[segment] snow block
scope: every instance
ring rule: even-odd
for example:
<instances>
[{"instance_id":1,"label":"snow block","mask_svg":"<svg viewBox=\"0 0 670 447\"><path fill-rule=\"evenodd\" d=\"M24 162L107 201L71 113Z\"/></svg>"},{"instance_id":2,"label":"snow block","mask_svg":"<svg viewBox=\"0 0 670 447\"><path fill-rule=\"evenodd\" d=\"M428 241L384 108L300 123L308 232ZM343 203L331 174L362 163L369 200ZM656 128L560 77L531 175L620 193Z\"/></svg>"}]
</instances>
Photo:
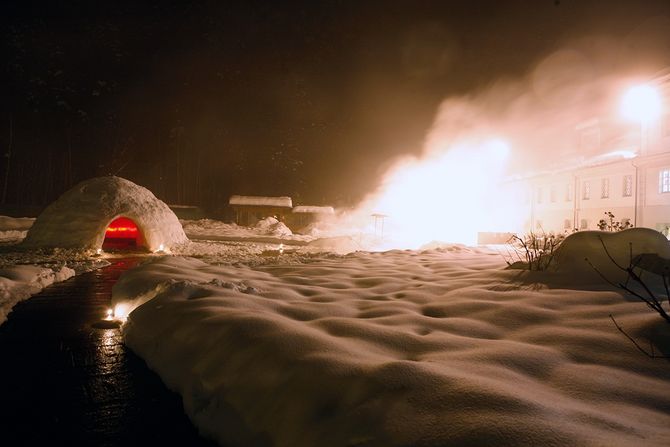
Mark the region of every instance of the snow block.
<instances>
[{"instance_id":1,"label":"snow block","mask_svg":"<svg viewBox=\"0 0 670 447\"><path fill-rule=\"evenodd\" d=\"M44 210L36 220L23 242L23 246L31 248L48 247L92 249L101 248L109 224L115 219L122 216L133 220L143 235L142 245L151 251L172 248L188 241L179 220L171 209L163 202L155 197L151 191L128 180L118 177L110 176L90 179L80 183L64 194Z\"/></svg>"}]
</instances>

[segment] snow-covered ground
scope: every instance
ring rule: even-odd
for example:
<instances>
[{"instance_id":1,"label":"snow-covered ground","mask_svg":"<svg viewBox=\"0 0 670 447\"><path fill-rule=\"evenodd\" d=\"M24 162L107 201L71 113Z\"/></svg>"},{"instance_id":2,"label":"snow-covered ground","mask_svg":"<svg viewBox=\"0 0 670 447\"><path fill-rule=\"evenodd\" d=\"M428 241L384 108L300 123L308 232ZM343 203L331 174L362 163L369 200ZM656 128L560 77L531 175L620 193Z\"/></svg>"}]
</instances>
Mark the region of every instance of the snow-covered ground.
<instances>
[{"instance_id":1,"label":"snow-covered ground","mask_svg":"<svg viewBox=\"0 0 670 447\"><path fill-rule=\"evenodd\" d=\"M603 252L601 238L617 261L625 264L630 256L629 241L638 249L634 254L653 252L662 257L650 258L655 272L668 268L670 245L654 231L636 230L615 234L581 233L568 239L558 252L549 272L510 270L500 252L484 248L436 244L428 251L345 252L369 246L372 237L339 235L331 238L293 235L279 222L268 220L251 229L214 221L181 221L191 241L172 250L172 256L148 254L146 263L124 274L114 289L113 304L119 317L132 311L123 327L125 342L156 371L168 386L182 395L185 409L202 433L226 445L329 446L560 445L665 446L670 435L670 370L667 360L646 358L615 327L609 315L645 347L653 345L657 353L670 355L670 326L644 304L604 283L585 258L615 280L617 271ZM105 264L108 253L94 258L88 250L25 250L6 243L0 249L0 323L14 304L53 282ZM1 230L23 232L10 241L19 243L26 228L12 229L11 222ZM661 296L665 290L652 280Z\"/></svg>"},{"instance_id":2,"label":"snow-covered ground","mask_svg":"<svg viewBox=\"0 0 670 447\"><path fill-rule=\"evenodd\" d=\"M266 265L212 265L193 258L159 257L125 274L114 288L114 301L120 314L134 308L123 328L126 343L155 369L169 387L182 395L186 411L202 433L226 445L413 446L477 445L610 446L665 446L670 436L670 368L667 360L646 358L616 329L609 315L645 346L654 343L657 353L670 354L670 327L642 303L603 283L597 275L588 275L584 257L595 255L584 240L566 249L553 272L530 272L508 269L501 255L494 251L457 246L421 251L360 252L336 257L313 255L299 263L281 263L282 253ZM655 247L660 255L668 248L664 245Z\"/></svg>"}]
</instances>

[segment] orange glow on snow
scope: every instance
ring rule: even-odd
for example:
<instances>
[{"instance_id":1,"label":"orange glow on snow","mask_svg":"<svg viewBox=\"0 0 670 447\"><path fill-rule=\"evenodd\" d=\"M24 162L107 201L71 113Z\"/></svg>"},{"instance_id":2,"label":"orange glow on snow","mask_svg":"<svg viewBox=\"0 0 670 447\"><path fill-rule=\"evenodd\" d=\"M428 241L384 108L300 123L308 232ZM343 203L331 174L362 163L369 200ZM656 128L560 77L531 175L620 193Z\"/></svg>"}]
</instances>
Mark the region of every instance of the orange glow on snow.
<instances>
[{"instance_id":1,"label":"orange glow on snow","mask_svg":"<svg viewBox=\"0 0 670 447\"><path fill-rule=\"evenodd\" d=\"M378 193L367 199L357 211L361 219L376 214L386 214L384 240L381 248L416 248L433 241L457 243L476 245L478 231L509 231L512 226L519 225L514 221L524 214L518 212L520 193L508 190L503 181L510 148L505 141L497 139L488 140L466 142L452 148L417 159L406 160L398 164L387 173Z\"/></svg>"}]
</instances>

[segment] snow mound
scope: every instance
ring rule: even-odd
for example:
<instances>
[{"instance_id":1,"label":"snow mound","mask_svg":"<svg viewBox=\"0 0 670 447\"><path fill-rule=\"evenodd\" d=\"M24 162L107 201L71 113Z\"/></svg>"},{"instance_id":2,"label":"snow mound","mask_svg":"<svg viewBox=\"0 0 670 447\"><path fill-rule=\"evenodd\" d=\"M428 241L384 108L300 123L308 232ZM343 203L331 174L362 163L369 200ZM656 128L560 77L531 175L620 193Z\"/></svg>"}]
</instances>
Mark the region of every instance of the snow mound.
<instances>
[{"instance_id":1,"label":"snow mound","mask_svg":"<svg viewBox=\"0 0 670 447\"><path fill-rule=\"evenodd\" d=\"M518 272L507 270L497 253L461 249L423 252L396 250L384 253L356 253L343 258L300 265L274 265L257 268L207 265L197 260L163 257L124 274L113 290L116 304L140 305L129 316L123 330L125 342L157 372L169 388L182 394L185 410L202 433L225 445L330 446L458 446L465 445L528 446L665 446L670 435L670 372L666 362L643 357L613 326L608 314L612 313L633 337L670 340L669 328L644 306L612 291L578 290L566 281L542 285L522 283ZM563 275L547 275L549 280L564 280ZM670 342L657 348L669 354Z\"/></svg>"},{"instance_id":2,"label":"snow mound","mask_svg":"<svg viewBox=\"0 0 670 447\"><path fill-rule=\"evenodd\" d=\"M90 179L75 186L50 205L37 219L22 244L28 248L49 247L94 249L101 248L106 230L111 221L118 217L123 216L133 220L143 235L145 247L152 251L158 250L161 245L165 248L171 248L188 241L180 223L175 215L166 204L158 199L147 189L120 177L109 176Z\"/></svg>"},{"instance_id":3,"label":"snow mound","mask_svg":"<svg viewBox=\"0 0 670 447\"><path fill-rule=\"evenodd\" d=\"M267 234L274 236L290 236L294 233L282 222L273 217L268 217L261 220L257 223L255 227L260 230Z\"/></svg>"},{"instance_id":4,"label":"snow mound","mask_svg":"<svg viewBox=\"0 0 670 447\"><path fill-rule=\"evenodd\" d=\"M621 266L627 267L631 259L641 255L653 254L666 259L670 259L670 242L660 233L654 230L646 228L632 228L620 232L582 231L574 233L568 236L559 247L550 266L550 270L586 276L597 275L593 267L610 279L620 279L622 272L609 257L609 256Z\"/></svg>"},{"instance_id":5,"label":"snow mound","mask_svg":"<svg viewBox=\"0 0 670 447\"><path fill-rule=\"evenodd\" d=\"M5 322L10 311L18 302L28 298L37 293L47 286L57 282L63 281L75 275L75 271L67 266L63 266L55 268L47 268L31 265L18 265L0 269L0 324Z\"/></svg>"}]
</instances>

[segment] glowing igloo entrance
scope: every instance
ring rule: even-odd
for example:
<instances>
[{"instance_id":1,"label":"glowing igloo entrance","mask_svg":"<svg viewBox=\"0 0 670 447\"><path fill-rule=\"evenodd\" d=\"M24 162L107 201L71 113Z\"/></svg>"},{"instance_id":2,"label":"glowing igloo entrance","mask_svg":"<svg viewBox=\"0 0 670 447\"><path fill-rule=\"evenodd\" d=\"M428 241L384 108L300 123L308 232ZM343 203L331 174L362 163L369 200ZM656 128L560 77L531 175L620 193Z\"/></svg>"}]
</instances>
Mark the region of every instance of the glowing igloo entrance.
<instances>
[{"instance_id":1,"label":"glowing igloo entrance","mask_svg":"<svg viewBox=\"0 0 670 447\"><path fill-rule=\"evenodd\" d=\"M132 250L144 246L141 232L137 225L132 219L122 216L113 220L108 226L105 233L105 237L102 246L102 250Z\"/></svg>"}]
</instances>

